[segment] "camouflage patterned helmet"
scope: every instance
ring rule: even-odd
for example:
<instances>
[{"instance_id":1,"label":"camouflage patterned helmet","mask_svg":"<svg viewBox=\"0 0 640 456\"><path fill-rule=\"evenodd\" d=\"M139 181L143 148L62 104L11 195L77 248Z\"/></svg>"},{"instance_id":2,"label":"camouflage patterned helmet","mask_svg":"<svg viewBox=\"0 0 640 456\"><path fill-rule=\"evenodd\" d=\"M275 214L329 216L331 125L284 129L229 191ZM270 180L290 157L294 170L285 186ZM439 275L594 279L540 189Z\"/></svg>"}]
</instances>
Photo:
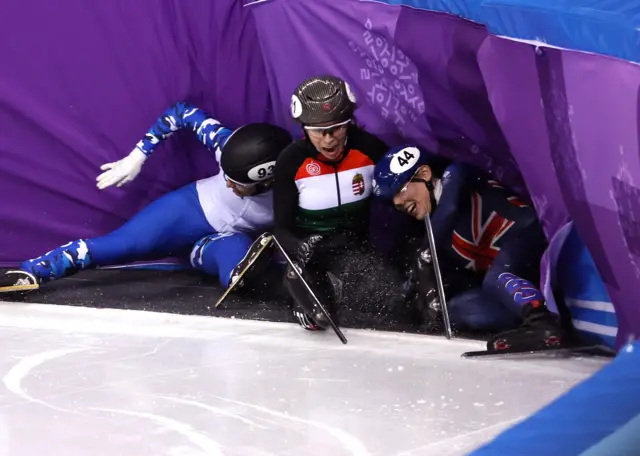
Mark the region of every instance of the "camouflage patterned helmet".
<instances>
[{"instance_id":1,"label":"camouflage patterned helmet","mask_svg":"<svg viewBox=\"0 0 640 456\"><path fill-rule=\"evenodd\" d=\"M294 119L305 125L311 125L332 122L341 122L350 119L353 115L356 99L348 84L343 80L337 77L329 75L323 75L305 79L295 90L291 100L291 113Z\"/></svg>"}]
</instances>

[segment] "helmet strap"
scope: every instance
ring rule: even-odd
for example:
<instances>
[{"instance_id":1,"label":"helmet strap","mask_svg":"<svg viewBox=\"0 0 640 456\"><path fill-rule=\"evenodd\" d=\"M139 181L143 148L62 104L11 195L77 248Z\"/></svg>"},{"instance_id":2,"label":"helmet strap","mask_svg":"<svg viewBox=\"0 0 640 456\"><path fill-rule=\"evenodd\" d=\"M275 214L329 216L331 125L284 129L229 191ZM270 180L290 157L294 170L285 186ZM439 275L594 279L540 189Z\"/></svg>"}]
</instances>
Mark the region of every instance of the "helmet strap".
<instances>
[{"instance_id":1,"label":"helmet strap","mask_svg":"<svg viewBox=\"0 0 640 456\"><path fill-rule=\"evenodd\" d=\"M431 179L427 181L427 180L417 177L412 177L409 182L422 182L426 187L428 191L431 205L431 214L435 211L437 207L437 201L435 195L435 189L433 183Z\"/></svg>"},{"instance_id":2,"label":"helmet strap","mask_svg":"<svg viewBox=\"0 0 640 456\"><path fill-rule=\"evenodd\" d=\"M252 195L258 195L266 192L270 190L274 183L273 179L268 180L270 181L265 182L261 182L256 185L256 192Z\"/></svg>"}]
</instances>

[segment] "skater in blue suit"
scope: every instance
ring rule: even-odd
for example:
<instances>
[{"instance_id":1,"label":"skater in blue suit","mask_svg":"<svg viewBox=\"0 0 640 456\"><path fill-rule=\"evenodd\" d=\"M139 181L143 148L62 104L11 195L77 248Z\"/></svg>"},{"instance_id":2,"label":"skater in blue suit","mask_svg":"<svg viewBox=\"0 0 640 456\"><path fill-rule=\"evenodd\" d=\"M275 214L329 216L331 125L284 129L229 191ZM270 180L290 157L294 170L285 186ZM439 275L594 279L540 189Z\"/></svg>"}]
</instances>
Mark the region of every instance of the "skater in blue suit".
<instances>
[{"instance_id":1,"label":"skater in blue suit","mask_svg":"<svg viewBox=\"0 0 640 456\"><path fill-rule=\"evenodd\" d=\"M275 162L280 153L293 139L285 129L270 124L260 123L246 124L233 132L200 109L184 102L180 102L167 109L125 158L101 166L102 173L97 178L97 187L102 190L115 185L119 187L136 178L145 162L159 144L180 129L189 129L213 153L222 170L214 176L196 181L162 196L144 208L118 229L103 236L87 239L77 239L21 264L19 269L7 272L2 286L28 285L39 286L53 280L63 278L83 269L177 256L188 257L193 268L217 277L222 287L228 287L244 266L259 243L252 244L257 236L270 228L273 223L272 185Z\"/></svg>"},{"instance_id":2,"label":"skater in blue suit","mask_svg":"<svg viewBox=\"0 0 640 456\"><path fill-rule=\"evenodd\" d=\"M409 145L393 148L377 163L374 172L374 196L392 203L397 209L419 220L429 217L432 227L444 282L451 284L450 290L454 292L464 288L447 302L452 324L460 329L488 331L498 334L488 342L488 350L522 347L529 349L563 344L567 337L556 316L547 309L544 297L536 285L541 257L547 244L534 208L524 202L497 182L470 166L460 163L449 164L438 172L435 157L419 147ZM440 322L435 278L430 264L424 261L424 251L430 248L426 237L413 253L411 273L417 293L413 302L421 310L428 323Z\"/></svg>"}]
</instances>

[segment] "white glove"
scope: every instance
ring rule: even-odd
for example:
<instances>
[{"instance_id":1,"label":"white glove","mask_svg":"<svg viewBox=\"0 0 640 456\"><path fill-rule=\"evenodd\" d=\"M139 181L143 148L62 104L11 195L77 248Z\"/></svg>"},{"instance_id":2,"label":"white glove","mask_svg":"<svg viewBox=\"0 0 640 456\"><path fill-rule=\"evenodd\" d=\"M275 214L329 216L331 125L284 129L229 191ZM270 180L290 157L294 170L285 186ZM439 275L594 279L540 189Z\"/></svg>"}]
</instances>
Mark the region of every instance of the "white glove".
<instances>
[{"instance_id":1,"label":"white glove","mask_svg":"<svg viewBox=\"0 0 640 456\"><path fill-rule=\"evenodd\" d=\"M118 161L110 163L104 164L99 168L104 172L97 177L97 187L101 190L116 184L117 187L120 187L126 183L135 179L141 170L142 166L148 157L136 147L128 156Z\"/></svg>"}]
</instances>

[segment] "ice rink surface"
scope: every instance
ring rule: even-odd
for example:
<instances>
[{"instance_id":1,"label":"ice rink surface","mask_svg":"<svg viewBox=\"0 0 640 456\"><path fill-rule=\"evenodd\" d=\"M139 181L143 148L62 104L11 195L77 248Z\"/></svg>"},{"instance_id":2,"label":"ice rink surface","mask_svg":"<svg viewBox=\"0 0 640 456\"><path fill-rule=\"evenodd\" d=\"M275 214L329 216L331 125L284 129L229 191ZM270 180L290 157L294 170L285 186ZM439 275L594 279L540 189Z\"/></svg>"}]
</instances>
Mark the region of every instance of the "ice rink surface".
<instances>
[{"instance_id":1,"label":"ice rink surface","mask_svg":"<svg viewBox=\"0 0 640 456\"><path fill-rule=\"evenodd\" d=\"M0 302L1 360L2 391L0 395L0 455L93 456L193 456L197 455L378 456L464 455L508 427L541 407L602 367L607 361L594 359L478 360L460 359L460 352L484 348L481 342L345 329L348 345L342 345L333 333L308 333L295 325L145 312Z\"/></svg>"}]
</instances>

